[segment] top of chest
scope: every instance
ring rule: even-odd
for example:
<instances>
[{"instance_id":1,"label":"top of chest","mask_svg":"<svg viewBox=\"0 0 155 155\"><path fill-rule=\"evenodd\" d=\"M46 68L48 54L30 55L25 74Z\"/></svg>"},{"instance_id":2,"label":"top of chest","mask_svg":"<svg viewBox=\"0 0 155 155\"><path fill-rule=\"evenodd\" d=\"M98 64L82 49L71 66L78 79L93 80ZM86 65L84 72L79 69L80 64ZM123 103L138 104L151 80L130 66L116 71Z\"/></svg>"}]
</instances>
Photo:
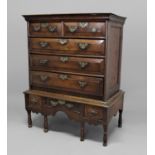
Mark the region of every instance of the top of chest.
<instances>
[{"instance_id":1,"label":"top of chest","mask_svg":"<svg viewBox=\"0 0 155 155\"><path fill-rule=\"evenodd\" d=\"M112 21L124 23L124 22L126 18L124 17L122 17L112 13L83 13L79 14L73 13L75 14L46 14L30 15L23 15L23 17L24 17L26 21L72 21L76 20L77 21L81 21L85 20L90 21L94 20L99 21L111 20Z\"/></svg>"},{"instance_id":2,"label":"top of chest","mask_svg":"<svg viewBox=\"0 0 155 155\"><path fill-rule=\"evenodd\" d=\"M74 13L72 14L45 14L29 15L23 15L24 18L28 21L41 21L39 20L48 21L63 21L61 20L67 21L74 20L78 21L79 19L79 21L84 20L93 21L91 20L102 21L109 20L113 21L122 22L122 23L124 22L126 18L124 17L122 17L112 13L82 13L78 14Z\"/></svg>"}]
</instances>

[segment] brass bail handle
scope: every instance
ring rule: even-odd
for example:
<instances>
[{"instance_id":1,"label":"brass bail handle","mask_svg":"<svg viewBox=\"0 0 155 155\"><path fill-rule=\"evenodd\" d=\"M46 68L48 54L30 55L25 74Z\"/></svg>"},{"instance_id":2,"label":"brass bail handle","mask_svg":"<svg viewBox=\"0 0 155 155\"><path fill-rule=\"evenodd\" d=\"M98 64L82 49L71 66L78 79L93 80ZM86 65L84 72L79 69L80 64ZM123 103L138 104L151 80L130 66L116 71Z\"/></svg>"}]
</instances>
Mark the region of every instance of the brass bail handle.
<instances>
[{"instance_id":1,"label":"brass bail handle","mask_svg":"<svg viewBox=\"0 0 155 155\"><path fill-rule=\"evenodd\" d=\"M48 77L47 75L40 75L40 79L44 82L47 81Z\"/></svg>"},{"instance_id":2,"label":"brass bail handle","mask_svg":"<svg viewBox=\"0 0 155 155\"><path fill-rule=\"evenodd\" d=\"M49 61L48 59L42 59L38 61L40 62L39 63L42 65L46 65Z\"/></svg>"},{"instance_id":3,"label":"brass bail handle","mask_svg":"<svg viewBox=\"0 0 155 155\"><path fill-rule=\"evenodd\" d=\"M87 43L78 43L79 48L82 50L86 50L88 48L89 44Z\"/></svg>"},{"instance_id":4,"label":"brass bail handle","mask_svg":"<svg viewBox=\"0 0 155 155\"><path fill-rule=\"evenodd\" d=\"M79 62L79 64L81 68L82 69L83 69L90 63L86 62Z\"/></svg>"},{"instance_id":5,"label":"brass bail handle","mask_svg":"<svg viewBox=\"0 0 155 155\"><path fill-rule=\"evenodd\" d=\"M79 84L81 88L84 88L87 84L87 82L85 81L78 81Z\"/></svg>"},{"instance_id":6,"label":"brass bail handle","mask_svg":"<svg viewBox=\"0 0 155 155\"><path fill-rule=\"evenodd\" d=\"M68 40L66 39L59 39L59 43L62 45L64 45L68 43Z\"/></svg>"},{"instance_id":7,"label":"brass bail handle","mask_svg":"<svg viewBox=\"0 0 155 155\"><path fill-rule=\"evenodd\" d=\"M39 45L43 48L48 47L48 42L39 42Z\"/></svg>"},{"instance_id":8,"label":"brass bail handle","mask_svg":"<svg viewBox=\"0 0 155 155\"><path fill-rule=\"evenodd\" d=\"M55 25L52 25L48 26L49 33L50 32L56 32L57 31L57 27Z\"/></svg>"},{"instance_id":9,"label":"brass bail handle","mask_svg":"<svg viewBox=\"0 0 155 155\"><path fill-rule=\"evenodd\" d=\"M40 24L36 24L34 25L33 26L33 30L36 32L40 31L41 27Z\"/></svg>"},{"instance_id":10,"label":"brass bail handle","mask_svg":"<svg viewBox=\"0 0 155 155\"><path fill-rule=\"evenodd\" d=\"M68 27L69 31L69 32L73 33L77 31L78 27L79 26L70 26Z\"/></svg>"},{"instance_id":11,"label":"brass bail handle","mask_svg":"<svg viewBox=\"0 0 155 155\"><path fill-rule=\"evenodd\" d=\"M68 79L68 75L64 74L60 74L59 77L61 80L67 80Z\"/></svg>"},{"instance_id":12,"label":"brass bail handle","mask_svg":"<svg viewBox=\"0 0 155 155\"><path fill-rule=\"evenodd\" d=\"M81 28L86 28L88 26L88 22L80 22L79 25Z\"/></svg>"},{"instance_id":13,"label":"brass bail handle","mask_svg":"<svg viewBox=\"0 0 155 155\"><path fill-rule=\"evenodd\" d=\"M68 61L69 59L69 57L67 56L61 56L60 59L60 61L64 63Z\"/></svg>"}]
</instances>

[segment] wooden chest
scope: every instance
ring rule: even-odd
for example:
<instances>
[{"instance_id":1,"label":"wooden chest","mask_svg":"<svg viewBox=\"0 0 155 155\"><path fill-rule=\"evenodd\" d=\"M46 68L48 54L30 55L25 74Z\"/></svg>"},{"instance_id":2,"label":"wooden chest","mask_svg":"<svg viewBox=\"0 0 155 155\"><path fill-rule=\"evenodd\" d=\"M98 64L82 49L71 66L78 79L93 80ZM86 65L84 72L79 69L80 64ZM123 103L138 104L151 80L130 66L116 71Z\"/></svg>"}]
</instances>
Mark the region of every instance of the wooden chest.
<instances>
[{"instance_id":1,"label":"wooden chest","mask_svg":"<svg viewBox=\"0 0 155 155\"><path fill-rule=\"evenodd\" d=\"M64 14L42 15L24 15L25 20L27 21L28 33L28 43L29 65L29 90L25 92L25 99L26 103L25 106L28 113L28 122L29 126L32 126L31 111L38 113L42 113L44 117L44 131L48 131L47 116L49 115L53 115L58 111L63 111L72 119L79 121L81 124L81 140L84 140L84 123L86 122L96 124L103 124L104 132L103 144L107 146L107 132L108 124L113 115L115 115L119 110L119 126L121 126L121 117L123 106L123 99L124 93L120 89L120 80L121 58L122 43L123 25L126 18L109 13L94 13L92 14Z\"/></svg>"}]
</instances>

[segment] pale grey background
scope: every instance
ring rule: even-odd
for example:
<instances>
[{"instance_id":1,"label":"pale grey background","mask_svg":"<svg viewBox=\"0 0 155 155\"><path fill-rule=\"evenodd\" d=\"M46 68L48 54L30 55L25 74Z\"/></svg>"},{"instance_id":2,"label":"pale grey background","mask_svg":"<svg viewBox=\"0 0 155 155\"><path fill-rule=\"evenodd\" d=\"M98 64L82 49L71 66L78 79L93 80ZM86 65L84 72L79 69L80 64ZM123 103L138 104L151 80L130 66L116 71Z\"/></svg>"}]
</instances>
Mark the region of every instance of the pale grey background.
<instances>
[{"instance_id":1,"label":"pale grey background","mask_svg":"<svg viewBox=\"0 0 155 155\"><path fill-rule=\"evenodd\" d=\"M85 155L87 154L92 155L96 154L97 155L104 154L108 155L117 154L121 155L128 154L133 154L146 155L146 0L116 0L118 1L110 0L27 0L23 1L19 0L8 0L8 155L28 155L36 154L40 155L47 154L59 155L62 154L67 155L80 154ZM117 117L111 122L110 127L109 143L108 147L102 147L102 127L100 126L96 127L87 125L87 131L86 140L82 144L79 140L79 126L77 123L69 121L65 115L61 113L58 113L55 118L50 117L50 130L46 135L42 131L42 117L37 115L33 115L34 125L32 129L27 129L26 118L26 113L24 109L24 100L22 92L28 88L28 77L27 40L26 23L21 16L22 14L61 13L80 13L83 12L112 12L127 18L124 28L123 53L122 62L122 77L121 88L126 91L124 112L123 119L123 128L119 129L116 127L117 123Z\"/></svg>"}]
</instances>

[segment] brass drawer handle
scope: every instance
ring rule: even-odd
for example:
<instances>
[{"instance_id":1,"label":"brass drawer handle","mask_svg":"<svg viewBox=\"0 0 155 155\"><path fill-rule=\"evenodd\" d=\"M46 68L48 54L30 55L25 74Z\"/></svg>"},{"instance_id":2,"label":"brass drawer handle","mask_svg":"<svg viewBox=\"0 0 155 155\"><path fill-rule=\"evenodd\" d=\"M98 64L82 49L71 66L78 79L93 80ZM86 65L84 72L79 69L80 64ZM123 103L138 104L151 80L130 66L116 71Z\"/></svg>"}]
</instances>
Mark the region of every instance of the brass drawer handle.
<instances>
[{"instance_id":1,"label":"brass drawer handle","mask_svg":"<svg viewBox=\"0 0 155 155\"><path fill-rule=\"evenodd\" d=\"M34 97L32 97L31 100L31 102L36 103L39 101Z\"/></svg>"},{"instance_id":2,"label":"brass drawer handle","mask_svg":"<svg viewBox=\"0 0 155 155\"><path fill-rule=\"evenodd\" d=\"M58 27L54 26L50 25L48 28L49 32L56 32L57 28Z\"/></svg>"},{"instance_id":3,"label":"brass drawer handle","mask_svg":"<svg viewBox=\"0 0 155 155\"><path fill-rule=\"evenodd\" d=\"M74 32L79 28L76 26L70 26L69 27L68 26L69 32L73 33Z\"/></svg>"},{"instance_id":4,"label":"brass drawer handle","mask_svg":"<svg viewBox=\"0 0 155 155\"><path fill-rule=\"evenodd\" d=\"M67 104L66 103L66 101L62 100L58 100L58 104L63 105Z\"/></svg>"},{"instance_id":5,"label":"brass drawer handle","mask_svg":"<svg viewBox=\"0 0 155 155\"><path fill-rule=\"evenodd\" d=\"M59 77L61 80L67 80L68 79L68 75L64 74L60 74Z\"/></svg>"},{"instance_id":6,"label":"brass drawer handle","mask_svg":"<svg viewBox=\"0 0 155 155\"><path fill-rule=\"evenodd\" d=\"M91 115L97 115L97 111L93 110L90 111Z\"/></svg>"},{"instance_id":7,"label":"brass drawer handle","mask_svg":"<svg viewBox=\"0 0 155 155\"><path fill-rule=\"evenodd\" d=\"M87 85L87 82L85 81L78 81L78 83L82 89L83 88Z\"/></svg>"},{"instance_id":8,"label":"brass drawer handle","mask_svg":"<svg viewBox=\"0 0 155 155\"><path fill-rule=\"evenodd\" d=\"M90 63L86 62L79 62L79 64L81 68L82 69L83 69Z\"/></svg>"},{"instance_id":9,"label":"brass drawer handle","mask_svg":"<svg viewBox=\"0 0 155 155\"><path fill-rule=\"evenodd\" d=\"M47 82L48 76L47 75L40 75L40 79L45 82L46 80Z\"/></svg>"},{"instance_id":10,"label":"brass drawer handle","mask_svg":"<svg viewBox=\"0 0 155 155\"><path fill-rule=\"evenodd\" d=\"M41 27L45 28L48 27L48 23L41 23Z\"/></svg>"},{"instance_id":11,"label":"brass drawer handle","mask_svg":"<svg viewBox=\"0 0 155 155\"><path fill-rule=\"evenodd\" d=\"M39 63L42 65L45 65L50 61L46 59L42 59L38 61L40 62Z\"/></svg>"},{"instance_id":12,"label":"brass drawer handle","mask_svg":"<svg viewBox=\"0 0 155 155\"><path fill-rule=\"evenodd\" d=\"M65 106L68 108L73 108L75 106L73 104L67 103Z\"/></svg>"},{"instance_id":13,"label":"brass drawer handle","mask_svg":"<svg viewBox=\"0 0 155 155\"><path fill-rule=\"evenodd\" d=\"M39 45L43 48L47 47L48 46L48 42L39 42Z\"/></svg>"},{"instance_id":14,"label":"brass drawer handle","mask_svg":"<svg viewBox=\"0 0 155 155\"><path fill-rule=\"evenodd\" d=\"M57 101L50 100L50 104L53 106L57 106L58 105Z\"/></svg>"},{"instance_id":15,"label":"brass drawer handle","mask_svg":"<svg viewBox=\"0 0 155 155\"><path fill-rule=\"evenodd\" d=\"M68 40L66 39L59 39L59 43L62 45L64 45L68 43Z\"/></svg>"},{"instance_id":16,"label":"brass drawer handle","mask_svg":"<svg viewBox=\"0 0 155 155\"><path fill-rule=\"evenodd\" d=\"M84 28L88 26L88 22L80 22L79 25L81 28Z\"/></svg>"},{"instance_id":17,"label":"brass drawer handle","mask_svg":"<svg viewBox=\"0 0 155 155\"><path fill-rule=\"evenodd\" d=\"M75 110L74 111L75 113L80 114L82 112Z\"/></svg>"},{"instance_id":18,"label":"brass drawer handle","mask_svg":"<svg viewBox=\"0 0 155 155\"><path fill-rule=\"evenodd\" d=\"M50 105L55 106L59 105L64 106L64 105L68 108L73 108L74 106L74 105L70 103L66 103L66 101L62 100L56 100L58 101L50 100L49 103Z\"/></svg>"},{"instance_id":19,"label":"brass drawer handle","mask_svg":"<svg viewBox=\"0 0 155 155\"><path fill-rule=\"evenodd\" d=\"M78 43L79 48L82 50L84 50L88 48L89 44L87 43Z\"/></svg>"},{"instance_id":20,"label":"brass drawer handle","mask_svg":"<svg viewBox=\"0 0 155 155\"><path fill-rule=\"evenodd\" d=\"M97 28L93 27L91 30L92 33L96 33L97 32Z\"/></svg>"},{"instance_id":21,"label":"brass drawer handle","mask_svg":"<svg viewBox=\"0 0 155 155\"><path fill-rule=\"evenodd\" d=\"M41 29L40 24L36 24L38 25L34 25L33 28L34 31L37 32Z\"/></svg>"},{"instance_id":22,"label":"brass drawer handle","mask_svg":"<svg viewBox=\"0 0 155 155\"><path fill-rule=\"evenodd\" d=\"M61 58L60 56L60 61L63 62L67 62L69 59L70 58L66 56L62 56Z\"/></svg>"}]
</instances>

